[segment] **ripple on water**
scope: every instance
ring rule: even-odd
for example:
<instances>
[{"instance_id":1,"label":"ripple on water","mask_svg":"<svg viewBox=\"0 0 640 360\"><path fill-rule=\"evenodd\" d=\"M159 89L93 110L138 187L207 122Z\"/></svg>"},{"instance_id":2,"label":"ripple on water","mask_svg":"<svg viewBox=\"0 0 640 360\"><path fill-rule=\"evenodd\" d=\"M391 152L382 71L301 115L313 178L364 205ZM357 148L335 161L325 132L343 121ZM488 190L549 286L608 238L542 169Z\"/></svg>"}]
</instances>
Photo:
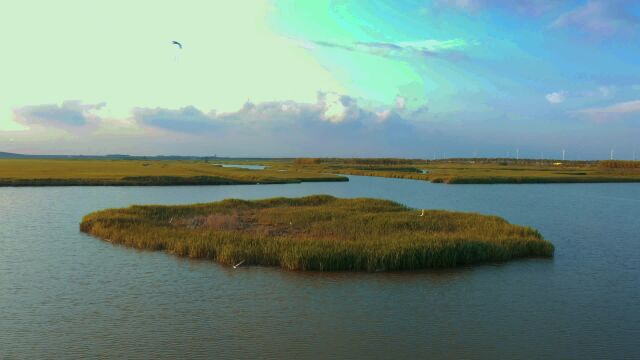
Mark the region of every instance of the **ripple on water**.
<instances>
[{"instance_id":1,"label":"ripple on water","mask_svg":"<svg viewBox=\"0 0 640 360\"><path fill-rule=\"evenodd\" d=\"M201 357L244 358L638 358L637 340L640 336L640 242L636 241L640 228L640 184L446 185L406 180L352 177L349 183L316 183L236 186L0 188L0 358L67 358L72 357L151 358ZM235 270L205 261L196 261L115 246L80 233L77 225L84 214L95 210L138 203L172 204L211 201L232 197L252 199L276 196L301 196L316 193L345 197L383 197L415 207L475 211L503 216L512 222L535 227L557 246L553 260L536 259L466 268L409 273L369 274L288 272L270 268L245 267Z\"/></svg>"}]
</instances>

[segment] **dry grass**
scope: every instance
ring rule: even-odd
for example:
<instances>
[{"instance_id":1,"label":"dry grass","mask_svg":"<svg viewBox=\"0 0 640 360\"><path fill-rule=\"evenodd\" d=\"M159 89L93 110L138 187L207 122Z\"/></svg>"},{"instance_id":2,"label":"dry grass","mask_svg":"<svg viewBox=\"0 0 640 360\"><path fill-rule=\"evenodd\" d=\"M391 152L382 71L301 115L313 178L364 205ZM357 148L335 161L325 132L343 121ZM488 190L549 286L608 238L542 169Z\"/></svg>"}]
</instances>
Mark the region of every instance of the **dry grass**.
<instances>
[{"instance_id":1,"label":"dry grass","mask_svg":"<svg viewBox=\"0 0 640 360\"><path fill-rule=\"evenodd\" d=\"M302 169L283 172L272 170L252 170L236 168L224 168L204 161L114 160L74 160L42 159L0 159L0 186L40 186L63 185L207 185L230 184L281 183L294 183L306 181L346 181L346 177L310 172Z\"/></svg>"},{"instance_id":2,"label":"dry grass","mask_svg":"<svg viewBox=\"0 0 640 360\"><path fill-rule=\"evenodd\" d=\"M612 182L640 182L640 162L624 161L583 162L573 161L567 162L526 160L504 159L460 159L437 161L413 160L413 162L399 161L395 162L390 159L374 159L368 164L362 159L356 162L351 159L318 159L302 160L294 160L294 167L307 169L311 171L344 174L423 180L437 183L460 184L530 183L589 183ZM428 171L422 174L420 170Z\"/></svg>"}]
</instances>

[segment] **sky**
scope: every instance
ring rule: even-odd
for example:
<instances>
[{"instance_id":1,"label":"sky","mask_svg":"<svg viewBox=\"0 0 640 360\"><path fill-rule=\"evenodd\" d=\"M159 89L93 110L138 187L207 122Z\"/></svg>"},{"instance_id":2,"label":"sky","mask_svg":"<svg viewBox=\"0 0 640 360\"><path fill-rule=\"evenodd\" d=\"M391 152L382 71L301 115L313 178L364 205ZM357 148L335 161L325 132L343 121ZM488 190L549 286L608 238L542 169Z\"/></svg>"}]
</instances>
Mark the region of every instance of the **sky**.
<instances>
[{"instance_id":1,"label":"sky","mask_svg":"<svg viewBox=\"0 0 640 360\"><path fill-rule=\"evenodd\" d=\"M596 159L607 158L632 159L640 148L640 2L628 0L350 0L277 1L255 0L223 1L163 1L9 0L0 2L0 151L36 154L212 155L246 157L285 157L308 156L441 158L446 157L502 157L559 158L564 148L568 159ZM182 49L172 44L174 40L184 45Z\"/></svg>"}]
</instances>

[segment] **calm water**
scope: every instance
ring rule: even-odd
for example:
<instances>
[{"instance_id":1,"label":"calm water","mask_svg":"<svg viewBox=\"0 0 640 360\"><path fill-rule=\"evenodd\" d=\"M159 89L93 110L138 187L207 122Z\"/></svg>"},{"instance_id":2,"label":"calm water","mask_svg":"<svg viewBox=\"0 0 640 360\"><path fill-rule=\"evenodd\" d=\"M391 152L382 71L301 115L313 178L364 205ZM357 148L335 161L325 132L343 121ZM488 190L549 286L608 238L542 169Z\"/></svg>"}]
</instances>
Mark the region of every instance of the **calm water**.
<instances>
[{"instance_id":1,"label":"calm water","mask_svg":"<svg viewBox=\"0 0 640 360\"><path fill-rule=\"evenodd\" d=\"M254 170L263 170L267 167L263 165L256 165L238 164L215 164L213 165L218 165L224 168L238 168Z\"/></svg>"},{"instance_id":2,"label":"calm water","mask_svg":"<svg viewBox=\"0 0 640 360\"><path fill-rule=\"evenodd\" d=\"M214 358L343 358L386 359L413 358L531 359L640 358L640 184L484 185L442 185L416 181L354 177L347 183L319 183L282 185L173 187L102 187L0 188L0 358L164 358L187 357ZM181 259L161 253L145 252L114 246L78 232L78 223L84 214L99 209L139 203L173 204L211 201L231 197L250 199L277 196L298 196L321 192L343 197L385 197L419 208L444 208L500 215L515 223L536 227L557 246L554 260L536 259L453 270L387 274L331 274L287 272L269 268L245 267L235 270L207 262Z\"/></svg>"}]
</instances>

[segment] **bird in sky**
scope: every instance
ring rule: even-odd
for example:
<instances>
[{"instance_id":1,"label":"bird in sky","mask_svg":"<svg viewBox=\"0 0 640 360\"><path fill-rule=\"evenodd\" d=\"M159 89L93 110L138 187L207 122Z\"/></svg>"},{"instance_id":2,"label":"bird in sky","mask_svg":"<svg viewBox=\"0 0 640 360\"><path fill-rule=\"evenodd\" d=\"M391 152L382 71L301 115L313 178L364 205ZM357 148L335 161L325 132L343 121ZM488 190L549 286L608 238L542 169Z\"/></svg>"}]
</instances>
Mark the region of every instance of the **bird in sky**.
<instances>
[{"instance_id":1,"label":"bird in sky","mask_svg":"<svg viewBox=\"0 0 640 360\"><path fill-rule=\"evenodd\" d=\"M172 44L176 45L181 49L183 48L182 44L179 42L174 40L173 42L172 40Z\"/></svg>"}]
</instances>

